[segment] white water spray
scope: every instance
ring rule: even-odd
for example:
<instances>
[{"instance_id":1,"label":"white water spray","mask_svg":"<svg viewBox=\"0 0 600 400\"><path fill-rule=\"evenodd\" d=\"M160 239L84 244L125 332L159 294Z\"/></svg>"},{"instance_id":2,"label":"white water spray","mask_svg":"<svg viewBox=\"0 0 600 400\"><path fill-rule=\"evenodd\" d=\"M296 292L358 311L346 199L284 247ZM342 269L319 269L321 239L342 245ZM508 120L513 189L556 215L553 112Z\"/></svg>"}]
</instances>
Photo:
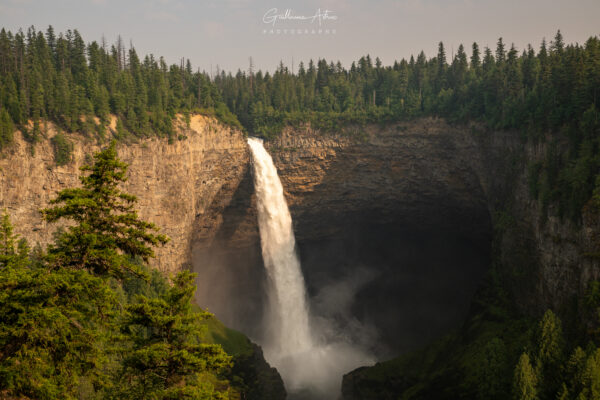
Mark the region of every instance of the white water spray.
<instances>
[{"instance_id":1,"label":"white water spray","mask_svg":"<svg viewBox=\"0 0 600 400\"><path fill-rule=\"evenodd\" d=\"M255 175L255 188L257 196L258 220L263 258L269 281L270 331L270 350L281 356L294 352L305 351L312 347L308 324L308 314L304 281L298 258L295 251L295 239L292 227L292 220L283 193L283 189L272 160L259 139L249 138L248 142L252 152Z\"/></svg>"},{"instance_id":2,"label":"white water spray","mask_svg":"<svg viewBox=\"0 0 600 400\"><path fill-rule=\"evenodd\" d=\"M272 159L264 147L260 139L249 138L248 143L251 150L254 169L255 190L257 195L258 223L260 232L263 260L267 272L269 308L267 316L268 331L263 344L266 359L280 371L289 393L307 393L313 398L334 398L339 392L342 374L352 369L373 362L372 358L366 353L343 341L338 340L325 343L318 342L311 333L304 280L295 248L295 239L292 227L292 219L283 193L283 189Z\"/></svg>"}]
</instances>

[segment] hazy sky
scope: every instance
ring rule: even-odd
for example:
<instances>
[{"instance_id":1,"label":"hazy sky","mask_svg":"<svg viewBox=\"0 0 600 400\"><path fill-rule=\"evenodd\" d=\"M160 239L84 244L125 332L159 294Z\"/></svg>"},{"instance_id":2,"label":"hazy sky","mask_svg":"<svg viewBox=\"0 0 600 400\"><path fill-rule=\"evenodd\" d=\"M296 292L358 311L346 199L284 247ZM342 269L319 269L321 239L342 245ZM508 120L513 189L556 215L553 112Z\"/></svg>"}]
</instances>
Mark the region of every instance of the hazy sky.
<instances>
[{"instance_id":1,"label":"hazy sky","mask_svg":"<svg viewBox=\"0 0 600 400\"><path fill-rule=\"evenodd\" d=\"M440 39L446 45L448 57L462 42L468 50L473 42L494 47L498 37L502 36L507 44L514 43L520 50L529 43L537 48L542 38L552 39L557 29L561 29L566 41L583 43L590 35L600 35L600 0L375 0L371 1L343 0L64 0L39 1L32 0L0 0L0 26L14 30L32 25L44 31L50 23L58 31L77 28L87 42L105 37L110 44L121 34L126 43L132 42L141 56L150 53L164 56L169 63L177 62L182 57L190 58L194 66L209 71L218 65L225 70L248 69L248 57L252 55L256 68L273 70L281 60L290 67L294 59L296 69L300 60L323 58L339 60L346 66L363 55L379 56L385 65L423 50L429 56L435 55ZM320 34L318 20L277 19L274 25L265 23L265 14L274 8L271 14L285 15L286 9L290 9L289 17L312 17L320 10L322 15L327 9L329 18L321 18Z\"/></svg>"}]
</instances>

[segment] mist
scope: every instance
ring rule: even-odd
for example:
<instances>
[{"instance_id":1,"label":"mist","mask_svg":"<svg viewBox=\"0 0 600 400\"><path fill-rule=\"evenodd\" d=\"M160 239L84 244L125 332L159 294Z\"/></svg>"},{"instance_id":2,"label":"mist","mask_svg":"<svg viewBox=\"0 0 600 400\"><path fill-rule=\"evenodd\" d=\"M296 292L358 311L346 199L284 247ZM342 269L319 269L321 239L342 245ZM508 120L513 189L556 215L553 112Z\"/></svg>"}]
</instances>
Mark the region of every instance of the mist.
<instances>
[{"instance_id":1,"label":"mist","mask_svg":"<svg viewBox=\"0 0 600 400\"><path fill-rule=\"evenodd\" d=\"M346 280L335 284L323 293L318 304L322 307L320 318L311 323L311 312L307 303L305 283L297 253L291 217L283 192L282 186L272 159L259 139L249 138L248 143L251 150L258 212L258 221L263 259L267 276L268 309L264 320L266 335L259 341L263 346L266 359L280 372L291 398L331 399L339 396L341 379L344 372L366 364L371 364L374 360L368 352L350 341L343 333L346 328L341 322L348 319L348 307L357 289L369 274L368 272L358 273ZM335 317L339 324L333 323Z\"/></svg>"}]
</instances>

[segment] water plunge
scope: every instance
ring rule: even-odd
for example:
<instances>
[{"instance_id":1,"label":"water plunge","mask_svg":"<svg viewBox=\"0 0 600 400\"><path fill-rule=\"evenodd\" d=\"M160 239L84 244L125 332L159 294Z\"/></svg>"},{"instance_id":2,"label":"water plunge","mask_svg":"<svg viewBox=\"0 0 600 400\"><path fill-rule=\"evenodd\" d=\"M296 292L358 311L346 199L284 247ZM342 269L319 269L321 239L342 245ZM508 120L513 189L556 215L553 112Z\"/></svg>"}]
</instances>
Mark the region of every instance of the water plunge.
<instances>
[{"instance_id":1,"label":"water plunge","mask_svg":"<svg viewBox=\"0 0 600 400\"><path fill-rule=\"evenodd\" d=\"M372 357L368 353L345 341L342 334L323 328L328 325L322 321L318 326L311 326L309 308L306 297L305 283L296 249L291 216L283 192L282 186L272 159L264 147L260 139L249 138L248 142L251 152L254 171L255 190L257 197L258 221L263 259L267 274L268 307L266 321L266 333L262 343L267 361L278 369L286 385L287 390L292 396L312 398L335 398L339 392L342 374L362 365L373 363Z\"/></svg>"}]
</instances>

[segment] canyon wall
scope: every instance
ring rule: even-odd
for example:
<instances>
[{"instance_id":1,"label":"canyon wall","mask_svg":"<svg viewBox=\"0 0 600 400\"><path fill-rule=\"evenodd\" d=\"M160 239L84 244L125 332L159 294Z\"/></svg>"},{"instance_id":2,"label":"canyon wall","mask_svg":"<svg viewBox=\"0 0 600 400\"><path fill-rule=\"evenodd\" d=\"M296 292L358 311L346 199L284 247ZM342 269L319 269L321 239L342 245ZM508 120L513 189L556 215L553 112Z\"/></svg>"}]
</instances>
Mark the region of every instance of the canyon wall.
<instances>
[{"instance_id":1,"label":"canyon wall","mask_svg":"<svg viewBox=\"0 0 600 400\"><path fill-rule=\"evenodd\" d=\"M498 213L509 213L527 238L507 235L503 243L502 257L507 266L524 261L516 259L513 250L525 242L529 246L532 286L520 288L528 297L523 301L534 309L560 304L571 295L583 291L588 280L598 277L598 263L584 255L594 249L595 218L589 217L581 228L552 216L546 221L542 221L537 203L530 198L527 188L527 160L543 157L544 147L524 145L517 136L509 133L486 132L476 126L451 126L439 119L429 118L383 126L349 127L335 135L324 135L307 127L285 130L279 138L267 144L279 171L293 217L299 243L315 241L346 232L350 224L359 225L364 222L402 226L408 229L445 231L464 236L477 246L489 243L492 234L491 219ZM180 120L176 128L181 139L170 143L165 139L152 138L118 146L119 156L130 164L129 180L123 189L138 196L140 216L155 223L172 239L167 245L157 250L156 267L165 272L174 271L191 262L193 253L199 254L199 268L210 269L211 259L233 256L238 263L260 263L252 178L244 134L207 117L193 116L189 126ZM74 144L73 163L56 167L50 141L56 130L48 126L45 139L33 149L17 133L14 145L5 151L0 161L0 208L6 208L18 233L33 243L48 244L52 230L41 220L38 210L45 207L58 190L78 185L79 168L100 145L79 135L68 135ZM231 285L257 285L253 268L231 277Z\"/></svg>"},{"instance_id":2,"label":"canyon wall","mask_svg":"<svg viewBox=\"0 0 600 400\"><path fill-rule=\"evenodd\" d=\"M141 217L158 225L171 239L164 247L156 249L156 258L151 263L165 273L176 271L190 261L190 243L195 217L204 213L215 202L220 201L214 197L227 186L236 184L247 161L246 143L242 133L224 126L212 118L194 116L188 125L179 120L175 129L182 138L169 143L167 139L152 138L140 140L136 143L118 143L118 156L129 164L128 180L123 189L137 196L139 201L137 208ZM56 166L50 138L56 134L56 129L49 123L45 130L45 137L32 150L31 145L23 140L19 132L15 133L15 143L0 157L0 209L6 208L18 234L27 239L33 247L36 243L44 245L50 241L55 228L42 221L39 210L47 206L59 190L69 187L79 186L80 166L90 161L90 155L100 150L102 146L95 141L77 134L67 135L73 144L72 162L63 166Z\"/></svg>"}]
</instances>

